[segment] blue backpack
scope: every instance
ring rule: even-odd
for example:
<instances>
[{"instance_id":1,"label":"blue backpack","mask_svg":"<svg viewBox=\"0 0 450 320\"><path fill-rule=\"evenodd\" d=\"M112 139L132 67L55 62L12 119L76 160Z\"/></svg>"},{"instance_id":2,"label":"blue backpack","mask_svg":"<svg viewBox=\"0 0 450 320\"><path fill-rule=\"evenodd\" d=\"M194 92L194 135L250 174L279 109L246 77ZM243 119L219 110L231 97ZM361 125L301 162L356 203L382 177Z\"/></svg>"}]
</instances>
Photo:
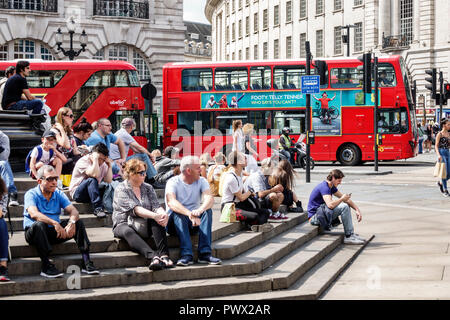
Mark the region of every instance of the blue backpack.
<instances>
[{"instance_id":1,"label":"blue backpack","mask_svg":"<svg viewBox=\"0 0 450 320\"><path fill-rule=\"evenodd\" d=\"M28 153L28 154L25 161L25 169L26 173L30 174L31 171L30 166L31 154L34 149L34 148ZM38 151L38 154L36 158L36 162L40 161L41 158L43 153L43 149L42 149L41 145L39 145L35 147ZM50 149L49 154L50 152L50 160L53 156L53 149Z\"/></svg>"}]
</instances>

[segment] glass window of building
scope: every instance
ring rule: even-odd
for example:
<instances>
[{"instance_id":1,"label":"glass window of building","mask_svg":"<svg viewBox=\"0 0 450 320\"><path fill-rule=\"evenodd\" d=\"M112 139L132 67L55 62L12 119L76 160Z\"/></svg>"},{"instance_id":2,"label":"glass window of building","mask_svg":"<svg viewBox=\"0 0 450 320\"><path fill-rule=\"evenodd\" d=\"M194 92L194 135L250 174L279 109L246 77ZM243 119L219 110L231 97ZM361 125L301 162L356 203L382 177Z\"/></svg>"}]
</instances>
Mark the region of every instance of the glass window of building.
<instances>
[{"instance_id":1,"label":"glass window of building","mask_svg":"<svg viewBox=\"0 0 450 320\"><path fill-rule=\"evenodd\" d=\"M316 56L317 58L322 57L324 56L323 39L323 30L317 30L316 33Z\"/></svg>"},{"instance_id":2,"label":"glass window of building","mask_svg":"<svg viewBox=\"0 0 450 320\"><path fill-rule=\"evenodd\" d=\"M248 36L250 33L250 18L248 15L246 18L246 35Z\"/></svg>"},{"instance_id":3,"label":"glass window of building","mask_svg":"<svg viewBox=\"0 0 450 320\"><path fill-rule=\"evenodd\" d=\"M254 59L257 60L258 58L258 45L254 45Z\"/></svg>"},{"instance_id":4,"label":"glass window of building","mask_svg":"<svg viewBox=\"0 0 450 320\"><path fill-rule=\"evenodd\" d=\"M254 13L254 33L257 33L259 28L258 15L258 13Z\"/></svg>"},{"instance_id":5,"label":"glass window of building","mask_svg":"<svg viewBox=\"0 0 450 320\"><path fill-rule=\"evenodd\" d=\"M362 23L355 23L354 34L354 50L355 52L359 52L363 51L363 32Z\"/></svg>"},{"instance_id":6,"label":"glass window of building","mask_svg":"<svg viewBox=\"0 0 450 320\"><path fill-rule=\"evenodd\" d=\"M334 0L334 9L335 11L343 9L342 8L342 0Z\"/></svg>"},{"instance_id":7,"label":"glass window of building","mask_svg":"<svg viewBox=\"0 0 450 320\"><path fill-rule=\"evenodd\" d=\"M292 57L292 38L293 37L290 36L286 37L286 57L287 59L291 59Z\"/></svg>"},{"instance_id":8,"label":"glass window of building","mask_svg":"<svg viewBox=\"0 0 450 320\"><path fill-rule=\"evenodd\" d=\"M108 50L109 56L109 60L115 60L128 61L128 46L124 45L111 45Z\"/></svg>"},{"instance_id":9,"label":"glass window of building","mask_svg":"<svg viewBox=\"0 0 450 320\"><path fill-rule=\"evenodd\" d=\"M6 43L5 45L1 45L0 48L0 60L8 60L8 46Z\"/></svg>"},{"instance_id":10,"label":"glass window of building","mask_svg":"<svg viewBox=\"0 0 450 320\"><path fill-rule=\"evenodd\" d=\"M267 29L268 27L268 9L264 9L263 12L263 29Z\"/></svg>"},{"instance_id":11,"label":"glass window of building","mask_svg":"<svg viewBox=\"0 0 450 320\"><path fill-rule=\"evenodd\" d=\"M316 15L319 15L324 13L324 1L322 0L316 0Z\"/></svg>"},{"instance_id":12,"label":"glass window of building","mask_svg":"<svg viewBox=\"0 0 450 320\"><path fill-rule=\"evenodd\" d=\"M147 80L151 78L150 71L146 63L144 58L140 53L135 50L133 50L133 65L136 67L139 77L140 80Z\"/></svg>"},{"instance_id":13,"label":"glass window of building","mask_svg":"<svg viewBox=\"0 0 450 320\"><path fill-rule=\"evenodd\" d=\"M235 11L235 9L236 5L234 4L236 4L235 1L236 0L232 0L232 4L231 7L232 5L231 10L233 14Z\"/></svg>"},{"instance_id":14,"label":"glass window of building","mask_svg":"<svg viewBox=\"0 0 450 320\"><path fill-rule=\"evenodd\" d=\"M354 0L354 6L359 6L363 4L363 0Z\"/></svg>"},{"instance_id":15,"label":"glass window of building","mask_svg":"<svg viewBox=\"0 0 450 320\"><path fill-rule=\"evenodd\" d=\"M274 59L279 59L279 39L275 39L274 42Z\"/></svg>"},{"instance_id":16,"label":"glass window of building","mask_svg":"<svg viewBox=\"0 0 450 320\"><path fill-rule=\"evenodd\" d=\"M306 56L306 49L305 45L306 39L306 33L301 33L300 36L300 58L305 58Z\"/></svg>"},{"instance_id":17,"label":"glass window of building","mask_svg":"<svg viewBox=\"0 0 450 320\"><path fill-rule=\"evenodd\" d=\"M404 37L403 42L404 45L407 45L411 43L413 39L413 0L401 0L400 3L400 32L402 37Z\"/></svg>"},{"instance_id":18,"label":"glass window of building","mask_svg":"<svg viewBox=\"0 0 450 320\"><path fill-rule=\"evenodd\" d=\"M307 16L307 0L300 0L300 19L306 18Z\"/></svg>"},{"instance_id":19,"label":"glass window of building","mask_svg":"<svg viewBox=\"0 0 450 320\"><path fill-rule=\"evenodd\" d=\"M245 59L248 60L250 59L250 53L249 52L250 48L248 46L245 50Z\"/></svg>"},{"instance_id":20,"label":"glass window of building","mask_svg":"<svg viewBox=\"0 0 450 320\"><path fill-rule=\"evenodd\" d=\"M105 58L105 52L103 48L99 50L93 55L93 57L91 58L98 60L104 60Z\"/></svg>"},{"instance_id":21,"label":"glass window of building","mask_svg":"<svg viewBox=\"0 0 450 320\"><path fill-rule=\"evenodd\" d=\"M263 59L268 59L268 44L269 43L265 42L263 44Z\"/></svg>"},{"instance_id":22,"label":"glass window of building","mask_svg":"<svg viewBox=\"0 0 450 320\"><path fill-rule=\"evenodd\" d=\"M34 59L35 57L35 42L30 40L16 40L14 43L14 59Z\"/></svg>"},{"instance_id":23,"label":"glass window of building","mask_svg":"<svg viewBox=\"0 0 450 320\"><path fill-rule=\"evenodd\" d=\"M291 22L292 22L292 1L287 1L286 4L286 23Z\"/></svg>"},{"instance_id":24,"label":"glass window of building","mask_svg":"<svg viewBox=\"0 0 450 320\"><path fill-rule=\"evenodd\" d=\"M44 60L50 61L55 60L49 49L41 45L40 53L40 57L43 61Z\"/></svg>"},{"instance_id":25,"label":"glass window of building","mask_svg":"<svg viewBox=\"0 0 450 320\"><path fill-rule=\"evenodd\" d=\"M242 50L239 50L238 57L239 60L242 60Z\"/></svg>"},{"instance_id":26,"label":"glass window of building","mask_svg":"<svg viewBox=\"0 0 450 320\"><path fill-rule=\"evenodd\" d=\"M230 31L229 33L230 29L228 25L226 28L226 42L229 43L230 35Z\"/></svg>"},{"instance_id":27,"label":"glass window of building","mask_svg":"<svg viewBox=\"0 0 450 320\"><path fill-rule=\"evenodd\" d=\"M339 55L342 54L342 34L341 27L339 26L334 28L334 53L335 55Z\"/></svg>"},{"instance_id":28,"label":"glass window of building","mask_svg":"<svg viewBox=\"0 0 450 320\"><path fill-rule=\"evenodd\" d=\"M238 28L239 34L239 38L242 38L242 20L239 20Z\"/></svg>"},{"instance_id":29,"label":"glass window of building","mask_svg":"<svg viewBox=\"0 0 450 320\"><path fill-rule=\"evenodd\" d=\"M236 37L235 23L233 23L232 26L232 41L235 41Z\"/></svg>"},{"instance_id":30,"label":"glass window of building","mask_svg":"<svg viewBox=\"0 0 450 320\"><path fill-rule=\"evenodd\" d=\"M274 6L274 26L280 25L279 24L279 5L275 5L277 6Z\"/></svg>"}]
</instances>

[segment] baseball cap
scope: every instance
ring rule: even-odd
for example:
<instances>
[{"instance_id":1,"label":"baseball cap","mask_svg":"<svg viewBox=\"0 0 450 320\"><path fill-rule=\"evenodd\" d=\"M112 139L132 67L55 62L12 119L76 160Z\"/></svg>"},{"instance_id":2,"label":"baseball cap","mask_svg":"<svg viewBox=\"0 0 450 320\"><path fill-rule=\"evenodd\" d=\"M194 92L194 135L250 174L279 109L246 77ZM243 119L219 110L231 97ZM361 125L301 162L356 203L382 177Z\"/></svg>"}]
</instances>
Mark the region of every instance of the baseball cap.
<instances>
[{"instance_id":1,"label":"baseball cap","mask_svg":"<svg viewBox=\"0 0 450 320\"><path fill-rule=\"evenodd\" d=\"M135 123L135 121L131 118L124 118L121 123L122 126L125 127L132 127Z\"/></svg>"},{"instance_id":2,"label":"baseball cap","mask_svg":"<svg viewBox=\"0 0 450 320\"><path fill-rule=\"evenodd\" d=\"M52 137L56 138L56 133L52 130L51 129L46 131L45 131L43 135L42 136L43 138Z\"/></svg>"}]
</instances>

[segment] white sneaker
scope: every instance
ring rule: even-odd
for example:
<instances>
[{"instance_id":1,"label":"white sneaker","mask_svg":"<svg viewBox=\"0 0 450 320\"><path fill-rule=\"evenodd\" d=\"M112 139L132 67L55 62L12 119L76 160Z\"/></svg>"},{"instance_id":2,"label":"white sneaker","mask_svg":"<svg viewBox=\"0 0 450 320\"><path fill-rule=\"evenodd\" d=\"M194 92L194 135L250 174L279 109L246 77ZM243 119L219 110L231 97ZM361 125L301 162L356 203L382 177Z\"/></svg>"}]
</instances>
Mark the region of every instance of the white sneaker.
<instances>
[{"instance_id":1,"label":"white sneaker","mask_svg":"<svg viewBox=\"0 0 450 320\"><path fill-rule=\"evenodd\" d=\"M353 237L354 236L360 240L364 241L365 243L366 239L362 237L358 234L357 233L353 233Z\"/></svg>"},{"instance_id":2,"label":"white sneaker","mask_svg":"<svg viewBox=\"0 0 450 320\"><path fill-rule=\"evenodd\" d=\"M364 241L358 238L353 234L349 237L345 237L344 240L344 244L350 244L357 245L364 244Z\"/></svg>"}]
</instances>

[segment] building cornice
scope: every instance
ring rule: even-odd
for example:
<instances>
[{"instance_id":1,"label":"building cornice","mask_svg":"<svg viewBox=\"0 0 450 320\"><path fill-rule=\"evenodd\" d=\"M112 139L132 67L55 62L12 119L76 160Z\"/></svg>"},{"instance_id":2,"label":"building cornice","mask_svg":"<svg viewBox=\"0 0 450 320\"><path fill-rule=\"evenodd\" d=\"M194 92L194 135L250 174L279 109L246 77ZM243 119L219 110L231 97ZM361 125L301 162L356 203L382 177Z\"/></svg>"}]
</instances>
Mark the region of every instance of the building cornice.
<instances>
[{"instance_id":1,"label":"building cornice","mask_svg":"<svg viewBox=\"0 0 450 320\"><path fill-rule=\"evenodd\" d=\"M218 4L219 4L224 0L207 0L205 7L205 15L209 22L212 24L212 16Z\"/></svg>"}]
</instances>

